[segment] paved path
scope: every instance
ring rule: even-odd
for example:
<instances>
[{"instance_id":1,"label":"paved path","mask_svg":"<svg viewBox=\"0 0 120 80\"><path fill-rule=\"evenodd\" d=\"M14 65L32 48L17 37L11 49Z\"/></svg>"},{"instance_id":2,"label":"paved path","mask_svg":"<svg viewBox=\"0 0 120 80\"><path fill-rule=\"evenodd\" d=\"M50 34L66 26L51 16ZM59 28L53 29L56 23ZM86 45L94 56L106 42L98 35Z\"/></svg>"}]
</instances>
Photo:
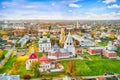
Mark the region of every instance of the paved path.
<instances>
[{"instance_id":1,"label":"paved path","mask_svg":"<svg viewBox=\"0 0 120 80\"><path fill-rule=\"evenodd\" d=\"M0 67L4 64L6 60L12 53L12 52L15 48L15 46L12 46L14 47L7 51L9 52L6 54L4 59L2 61L1 59L0 66Z\"/></svg>"}]
</instances>

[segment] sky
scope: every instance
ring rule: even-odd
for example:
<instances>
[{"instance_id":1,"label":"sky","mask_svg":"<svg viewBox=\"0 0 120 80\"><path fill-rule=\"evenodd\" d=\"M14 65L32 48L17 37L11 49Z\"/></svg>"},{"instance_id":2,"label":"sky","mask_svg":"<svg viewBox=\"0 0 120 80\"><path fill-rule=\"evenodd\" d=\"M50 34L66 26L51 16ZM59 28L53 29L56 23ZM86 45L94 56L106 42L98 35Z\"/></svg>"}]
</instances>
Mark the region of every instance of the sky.
<instances>
[{"instance_id":1,"label":"sky","mask_svg":"<svg viewBox=\"0 0 120 80\"><path fill-rule=\"evenodd\" d=\"M34 19L55 20L116 20L120 19L120 0L0 0L0 20L5 19Z\"/></svg>"}]
</instances>

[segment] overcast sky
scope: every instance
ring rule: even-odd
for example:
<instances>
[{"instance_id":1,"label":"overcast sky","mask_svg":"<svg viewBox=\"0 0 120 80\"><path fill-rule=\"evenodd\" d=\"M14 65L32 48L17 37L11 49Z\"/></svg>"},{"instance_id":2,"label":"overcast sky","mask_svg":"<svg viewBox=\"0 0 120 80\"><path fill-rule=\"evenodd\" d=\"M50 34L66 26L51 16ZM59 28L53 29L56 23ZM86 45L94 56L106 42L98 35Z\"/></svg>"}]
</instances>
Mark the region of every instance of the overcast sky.
<instances>
[{"instance_id":1,"label":"overcast sky","mask_svg":"<svg viewBox=\"0 0 120 80\"><path fill-rule=\"evenodd\" d=\"M120 19L120 0L0 0L0 19L65 19L63 20L68 19L68 20L75 19L79 20L86 19L98 19L102 20L109 19Z\"/></svg>"}]
</instances>

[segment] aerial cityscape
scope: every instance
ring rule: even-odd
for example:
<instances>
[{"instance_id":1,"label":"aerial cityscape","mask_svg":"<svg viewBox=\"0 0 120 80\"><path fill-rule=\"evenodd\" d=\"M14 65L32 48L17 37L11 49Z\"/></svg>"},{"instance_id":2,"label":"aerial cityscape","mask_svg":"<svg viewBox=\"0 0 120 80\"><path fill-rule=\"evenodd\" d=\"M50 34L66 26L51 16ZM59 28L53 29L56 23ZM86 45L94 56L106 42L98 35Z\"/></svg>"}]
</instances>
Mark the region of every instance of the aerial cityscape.
<instances>
[{"instance_id":1,"label":"aerial cityscape","mask_svg":"<svg viewBox=\"0 0 120 80\"><path fill-rule=\"evenodd\" d=\"M0 80L120 80L120 0L0 0Z\"/></svg>"}]
</instances>

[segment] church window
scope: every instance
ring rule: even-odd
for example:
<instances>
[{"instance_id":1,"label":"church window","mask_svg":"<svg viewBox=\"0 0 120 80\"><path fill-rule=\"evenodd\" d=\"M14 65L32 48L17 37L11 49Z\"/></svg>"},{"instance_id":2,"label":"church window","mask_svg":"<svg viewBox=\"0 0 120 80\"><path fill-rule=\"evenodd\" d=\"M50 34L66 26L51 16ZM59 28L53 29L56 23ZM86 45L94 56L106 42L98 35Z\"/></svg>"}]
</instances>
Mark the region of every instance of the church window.
<instances>
[{"instance_id":1,"label":"church window","mask_svg":"<svg viewBox=\"0 0 120 80\"><path fill-rule=\"evenodd\" d=\"M68 42L67 45L69 44Z\"/></svg>"}]
</instances>

